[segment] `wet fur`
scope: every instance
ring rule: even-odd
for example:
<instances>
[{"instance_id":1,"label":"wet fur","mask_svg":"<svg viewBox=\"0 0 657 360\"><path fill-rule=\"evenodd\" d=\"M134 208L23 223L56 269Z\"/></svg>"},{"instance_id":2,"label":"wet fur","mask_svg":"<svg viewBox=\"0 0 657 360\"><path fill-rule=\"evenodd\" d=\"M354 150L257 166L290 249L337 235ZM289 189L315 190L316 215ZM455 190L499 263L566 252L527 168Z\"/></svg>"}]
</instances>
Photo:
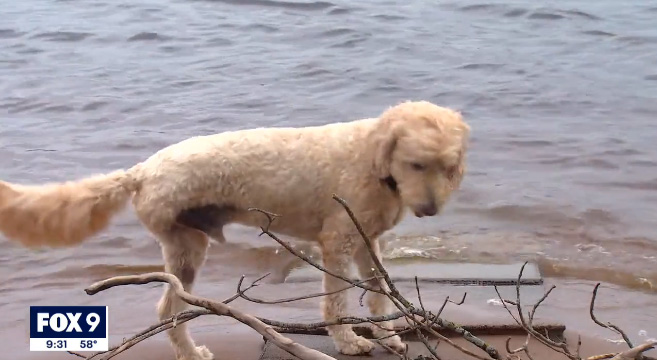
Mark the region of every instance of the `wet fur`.
<instances>
[{"instance_id":1,"label":"wet fur","mask_svg":"<svg viewBox=\"0 0 657 360\"><path fill-rule=\"evenodd\" d=\"M324 265L334 272L348 275L350 261L355 263L362 277L371 277L372 261L351 221L339 204L331 198L334 193L346 199L370 237L375 238L396 225L403 217L404 209L409 208L418 216L436 215L459 185L464 175L466 145L470 129L459 113L424 101L402 103L385 110L380 117L304 128L259 128L191 138L163 149L132 168L65 183L27 186L0 182L0 231L10 239L28 246L74 246L104 229L112 218L130 199L142 224L156 236L161 245L166 271L176 275L189 292L205 259L209 237L224 242L223 226L230 223L259 227L267 222L264 215L246 210L255 207L282 215L270 228L274 232L316 242L321 249ZM178 359L191 360L212 359L212 354L204 347L196 346L182 323L168 333ZM373 350L372 342L355 334L349 325L331 326L329 330L339 351L348 354L362 354ZM324 297L322 304L323 316L327 320L346 315L347 301L344 292ZM159 318L166 318L186 307L168 288L158 304ZM386 297L369 292L367 302L372 315L384 315L393 311ZM325 291L333 291L345 285L339 280L327 275L322 283ZM404 346L398 336L385 340L390 347L401 350ZM389 331L373 326L375 336L385 336ZM375 251L380 257L380 249L375 241Z\"/></svg>"}]
</instances>

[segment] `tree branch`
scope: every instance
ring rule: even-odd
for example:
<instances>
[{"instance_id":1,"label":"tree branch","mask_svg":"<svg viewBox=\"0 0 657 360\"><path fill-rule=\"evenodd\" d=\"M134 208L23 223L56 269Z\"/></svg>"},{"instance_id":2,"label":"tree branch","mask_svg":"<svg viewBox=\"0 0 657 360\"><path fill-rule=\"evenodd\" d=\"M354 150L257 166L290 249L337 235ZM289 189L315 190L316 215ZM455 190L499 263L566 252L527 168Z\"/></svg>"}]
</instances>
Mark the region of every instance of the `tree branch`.
<instances>
[{"instance_id":1,"label":"tree branch","mask_svg":"<svg viewBox=\"0 0 657 360\"><path fill-rule=\"evenodd\" d=\"M147 274L132 276L119 276L93 284L84 291L88 294L93 295L104 290L117 286L133 284L145 284L153 282L166 282L172 287L177 295L184 301L191 305L202 307L217 315L228 316L237 320L254 329L266 339L270 341L282 349L293 355L305 360L335 360L335 359L316 350L307 348L276 332L271 326L264 323L257 318L233 308L226 304L192 295L185 291L180 281L175 275L164 273L147 273Z\"/></svg>"}]
</instances>

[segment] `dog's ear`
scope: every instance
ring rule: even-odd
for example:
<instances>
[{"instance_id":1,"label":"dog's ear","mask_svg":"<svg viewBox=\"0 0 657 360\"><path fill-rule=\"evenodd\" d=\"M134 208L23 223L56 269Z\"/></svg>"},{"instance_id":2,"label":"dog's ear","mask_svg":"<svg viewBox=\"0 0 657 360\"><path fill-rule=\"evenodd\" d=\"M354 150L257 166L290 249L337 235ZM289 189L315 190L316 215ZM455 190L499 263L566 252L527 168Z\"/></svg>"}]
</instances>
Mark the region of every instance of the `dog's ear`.
<instances>
[{"instance_id":1,"label":"dog's ear","mask_svg":"<svg viewBox=\"0 0 657 360\"><path fill-rule=\"evenodd\" d=\"M466 170L465 147L457 152L457 162L455 166L451 169L449 169L449 173L447 175L448 180L450 181L452 190L455 190L459 188L465 174Z\"/></svg>"},{"instance_id":2,"label":"dog's ear","mask_svg":"<svg viewBox=\"0 0 657 360\"><path fill-rule=\"evenodd\" d=\"M375 142L374 167L374 173L378 178L383 179L391 175L390 172L390 168L392 159L392 155L397 142L397 136L392 127L387 124L380 130Z\"/></svg>"},{"instance_id":3,"label":"dog's ear","mask_svg":"<svg viewBox=\"0 0 657 360\"><path fill-rule=\"evenodd\" d=\"M461 137L461 143L453 151L454 166L450 169L447 176L451 184L452 189L455 190L459 188L465 174L467 166L466 163L466 153L468 150L469 146L468 142L470 129L468 125L463 123L456 128Z\"/></svg>"}]
</instances>

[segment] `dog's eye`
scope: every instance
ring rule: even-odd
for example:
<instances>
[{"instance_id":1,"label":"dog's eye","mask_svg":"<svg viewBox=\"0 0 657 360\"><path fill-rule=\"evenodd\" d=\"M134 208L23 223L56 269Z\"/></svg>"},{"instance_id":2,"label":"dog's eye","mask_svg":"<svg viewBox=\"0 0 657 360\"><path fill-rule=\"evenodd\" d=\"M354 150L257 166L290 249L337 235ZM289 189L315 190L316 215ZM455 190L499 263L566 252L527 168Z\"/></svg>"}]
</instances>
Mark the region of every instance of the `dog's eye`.
<instances>
[{"instance_id":1,"label":"dog's eye","mask_svg":"<svg viewBox=\"0 0 657 360\"><path fill-rule=\"evenodd\" d=\"M425 166L421 164L417 163L411 163L411 165L414 170L421 171L425 169Z\"/></svg>"}]
</instances>

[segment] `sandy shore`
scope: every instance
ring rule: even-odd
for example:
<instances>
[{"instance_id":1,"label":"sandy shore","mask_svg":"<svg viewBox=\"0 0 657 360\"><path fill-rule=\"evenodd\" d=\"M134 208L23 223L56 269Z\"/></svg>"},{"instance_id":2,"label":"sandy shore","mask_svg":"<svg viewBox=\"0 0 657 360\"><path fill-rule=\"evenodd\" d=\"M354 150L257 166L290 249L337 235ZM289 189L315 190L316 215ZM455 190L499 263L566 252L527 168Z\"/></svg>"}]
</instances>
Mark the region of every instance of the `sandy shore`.
<instances>
[{"instance_id":1,"label":"sandy shore","mask_svg":"<svg viewBox=\"0 0 657 360\"><path fill-rule=\"evenodd\" d=\"M254 360L285 359L296 359L292 356L285 353L279 349L271 349L274 345L265 344L261 336L253 332L228 332L219 330L216 334L195 334L196 339L207 346L215 355L217 359ZM175 360L165 338L159 337L137 345L127 352L113 358L117 360ZM289 336L304 345L316 348L337 359L385 359L398 359L378 347L370 356L359 357L339 355L333 348L329 340L324 336L307 337L296 335ZM581 356L585 358L593 355L618 351L621 347L598 339L582 336ZM535 341L530 341L531 356L535 359L548 359L565 358ZM438 354L444 359L474 359L447 344L443 344L438 347ZM68 360L77 358L71 355L61 353L35 354L25 359L36 360ZM488 336L484 339L490 344L500 350L504 349L507 336ZM510 346L515 349L524 343L525 338L520 336L512 336ZM420 352L425 353L417 341L409 344L409 355ZM577 333L567 333L568 341L577 342ZM460 339L452 339L458 344L462 346L470 345ZM528 359L523 354L522 359Z\"/></svg>"},{"instance_id":2,"label":"sandy shore","mask_svg":"<svg viewBox=\"0 0 657 360\"><path fill-rule=\"evenodd\" d=\"M588 315L588 305L593 284L580 282L576 284L561 281L551 297L543 305L537 316L537 324L548 326L566 325L566 335L570 343L575 344L577 336L582 336L582 356L625 350L625 345L613 342L618 336L593 324ZM161 283L112 289L91 297L76 293L51 291L51 298L42 302L53 304L101 304L110 306L110 344L114 344L155 323L154 305L161 293ZM514 327L513 321L505 310L494 302L494 289L489 286L458 286L432 283L424 280L421 284L423 302L427 308L438 309L447 295L452 299L460 299L466 291L468 295L465 304L458 306L449 303L442 316L465 327L485 326L510 329ZM206 316L189 322L196 343L208 346L219 359L285 359L281 352L269 344L266 353L262 355L264 343L261 336L245 326L231 319ZM626 330L635 343L640 343L657 334L654 312L647 308L644 319L624 318L618 314L618 302L631 301L628 306L639 306L644 299L639 296L629 299L623 297L621 292L606 286L600 289L598 317L605 321L613 321ZM230 304L256 316L283 321L307 323L320 320L318 298L277 305L258 305L240 299ZM17 320L13 326L0 330L0 340L13 360L57 360L76 359L72 355L61 353L30 353L26 324ZM175 360L165 334L159 334L114 358L121 360ZM272 299L317 292L322 285L311 278L282 284L262 284L250 293L254 297ZM227 278L219 284L204 283L194 290L198 295L220 299L227 298L235 292L235 280ZM526 338L511 331L476 334L503 352L505 340L511 336L511 347L519 347ZM357 359L338 355L327 336L310 336L290 335L303 344L316 348L340 359ZM545 284L537 286L523 286L520 297L530 306L542 295L547 286L556 282L545 278ZM350 314L367 316L367 309L358 305L359 292L354 289L350 292ZM534 359L552 359L560 357L539 344L531 343ZM438 349L444 359L466 359L447 344L441 344ZM416 302L415 286L410 282L401 280L397 286L411 300ZM512 285L499 288L505 298L515 299L515 289ZM373 355L378 359L388 359L380 348ZM410 343L413 351L420 349L417 343ZM467 345L464 340L454 337L455 342ZM657 351L653 350L647 353L657 358ZM649 299L654 300L652 294L644 294Z\"/></svg>"}]
</instances>

